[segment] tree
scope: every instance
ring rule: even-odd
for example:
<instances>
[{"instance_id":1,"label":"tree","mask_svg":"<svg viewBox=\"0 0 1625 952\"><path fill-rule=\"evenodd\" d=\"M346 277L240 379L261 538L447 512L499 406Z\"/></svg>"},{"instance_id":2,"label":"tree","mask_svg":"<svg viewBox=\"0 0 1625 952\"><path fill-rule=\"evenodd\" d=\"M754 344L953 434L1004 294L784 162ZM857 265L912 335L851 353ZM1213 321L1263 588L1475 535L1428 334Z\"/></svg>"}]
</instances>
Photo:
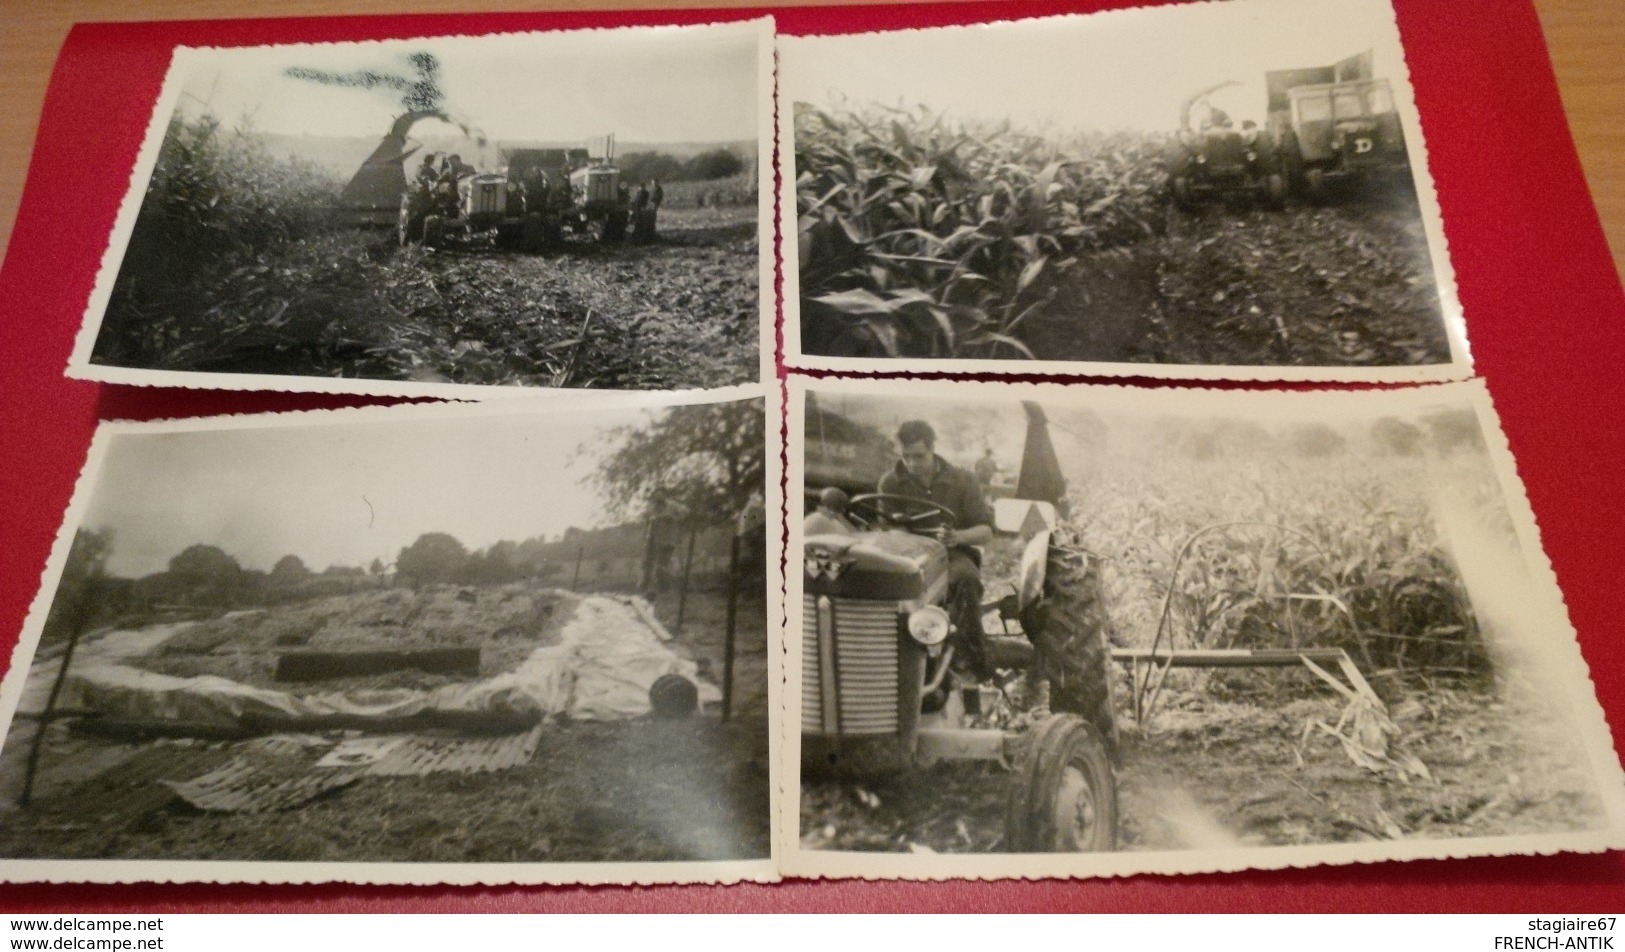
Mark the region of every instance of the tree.
<instances>
[{"instance_id":1,"label":"tree","mask_svg":"<svg viewBox=\"0 0 1625 952\"><path fill-rule=\"evenodd\" d=\"M196 585L234 585L240 580L242 572L240 564L222 549L211 545L195 544L183 550L169 561L168 569L171 574L184 583Z\"/></svg>"},{"instance_id":2,"label":"tree","mask_svg":"<svg viewBox=\"0 0 1625 952\"><path fill-rule=\"evenodd\" d=\"M448 582L459 578L467 566L469 555L465 547L454 537L444 532L429 532L421 535L410 545L402 549L396 561L398 574L412 580L414 587L427 583Z\"/></svg>"},{"instance_id":3,"label":"tree","mask_svg":"<svg viewBox=\"0 0 1625 952\"><path fill-rule=\"evenodd\" d=\"M636 518L677 517L696 525L730 520L744 509L752 494L763 490L765 466L764 405L762 399L672 407L647 425L618 427L608 433L606 441L618 447L601 461L595 473L588 477L605 492L607 507L614 515Z\"/></svg>"},{"instance_id":4,"label":"tree","mask_svg":"<svg viewBox=\"0 0 1625 952\"><path fill-rule=\"evenodd\" d=\"M687 171L682 161L676 157L665 153L644 151L627 153L617 157L616 162L625 180L631 182L641 182L653 179L665 181L674 181L686 177Z\"/></svg>"},{"instance_id":5,"label":"tree","mask_svg":"<svg viewBox=\"0 0 1625 952\"><path fill-rule=\"evenodd\" d=\"M1287 436L1288 444L1294 453L1302 457L1315 458L1327 457L1344 451L1346 442L1345 438L1329 425L1324 423L1306 423L1296 425L1290 428Z\"/></svg>"},{"instance_id":6,"label":"tree","mask_svg":"<svg viewBox=\"0 0 1625 952\"><path fill-rule=\"evenodd\" d=\"M1485 448L1483 435L1473 411L1464 409L1438 412L1425 417L1423 421L1426 425L1436 448L1440 453L1447 454L1463 449L1481 451Z\"/></svg>"},{"instance_id":7,"label":"tree","mask_svg":"<svg viewBox=\"0 0 1625 952\"><path fill-rule=\"evenodd\" d=\"M76 532L44 625L42 641L48 644L68 639L75 627L85 624L103 602L101 589L105 574L105 567L112 550L112 533L110 529L90 530L80 528Z\"/></svg>"},{"instance_id":8,"label":"tree","mask_svg":"<svg viewBox=\"0 0 1625 952\"><path fill-rule=\"evenodd\" d=\"M312 573L299 556L290 554L283 557L276 562L270 574L271 581L281 584L290 584L305 580L311 577Z\"/></svg>"},{"instance_id":9,"label":"tree","mask_svg":"<svg viewBox=\"0 0 1625 952\"><path fill-rule=\"evenodd\" d=\"M1424 439L1423 431L1419 427L1388 415L1376 421L1372 428L1372 438L1384 453L1399 456L1417 456L1421 451Z\"/></svg>"},{"instance_id":10,"label":"tree","mask_svg":"<svg viewBox=\"0 0 1625 952\"><path fill-rule=\"evenodd\" d=\"M240 592L246 581L242 568L234 558L218 547L204 544L194 544L181 551L168 564L168 575L183 597L202 604L227 604Z\"/></svg>"},{"instance_id":11,"label":"tree","mask_svg":"<svg viewBox=\"0 0 1625 952\"><path fill-rule=\"evenodd\" d=\"M369 574L373 576L382 576L386 571L386 567L379 558L375 558L371 563L368 569Z\"/></svg>"},{"instance_id":12,"label":"tree","mask_svg":"<svg viewBox=\"0 0 1625 952\"><path fill-rule=\"evenodd\" d=\"M721 148L701 153L687 163L688 178L696 180L711 180L728 178L741 173L745 168L744 160L728 149Z\"/></svg>"}]
</instances>

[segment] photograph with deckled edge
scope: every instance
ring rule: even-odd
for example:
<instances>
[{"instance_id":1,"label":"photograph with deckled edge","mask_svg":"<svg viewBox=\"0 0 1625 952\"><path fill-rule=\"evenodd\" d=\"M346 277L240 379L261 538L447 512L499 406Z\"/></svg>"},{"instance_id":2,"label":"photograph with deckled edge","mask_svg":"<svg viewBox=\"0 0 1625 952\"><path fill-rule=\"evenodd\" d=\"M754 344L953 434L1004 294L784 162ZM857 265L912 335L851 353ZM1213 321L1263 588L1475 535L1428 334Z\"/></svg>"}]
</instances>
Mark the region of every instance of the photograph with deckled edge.
<instances>
[{"instance_id":1,"label":"photograph with deckled edge","mask_svg":"<svg viewBox=\"0 0 1625 952\"><path fill-rule=\"evenodd\" d=\"M780 37L779 91L787 362L810 369L1048 372L1200 378L1422 381L1465 378L1471 374L1465 331L1398 28L1387 0L1347 0L1311 5L1272 0L1186 3L1053 18L855 35Z\"/></svg>"},{"instance_id":2,"label":"photograph with deckled edge","mask_svg":"<svg viewBox=\"0 0 1625 952\"><path fill-rule=\"evenodd\" d=\"M771 70L771 19L686 27L644 27L260 47L176 49L69 364L70 375L121 383L414 395L492 392L492 388L678 390L753 384L762 378L771 320Z\"/></svg>"},{"instance_id":3,"label":"photograph with deckled edge","mask_svg":"<svg viewBox=\"0 0 1625 952\"><path fill-rule=\"evenodd\" d=\"M786 875L925 878L1118 875L1617 848L1625 843L1625 778L1500 429L1482 384L1450 384L1399 392L1284 394L951 382L791 380L786 723L789 827L780 846Z\"/></svg>"},{"instance_id":4,"label":"photograph with deckled edge","mask_svg":"<svg viewBox=\"0 0 1625 952\"><path fill-rule=\"evenodd\" d=\"M766 558L769 542L764 400L603 395L566 413L547 403L404 407L102 426L0 696L9 730L0 753L0 851L6 879L421 882L721 882L772 878L769 717L778 659L768 656Z\"/></svg>"}]
</instances>

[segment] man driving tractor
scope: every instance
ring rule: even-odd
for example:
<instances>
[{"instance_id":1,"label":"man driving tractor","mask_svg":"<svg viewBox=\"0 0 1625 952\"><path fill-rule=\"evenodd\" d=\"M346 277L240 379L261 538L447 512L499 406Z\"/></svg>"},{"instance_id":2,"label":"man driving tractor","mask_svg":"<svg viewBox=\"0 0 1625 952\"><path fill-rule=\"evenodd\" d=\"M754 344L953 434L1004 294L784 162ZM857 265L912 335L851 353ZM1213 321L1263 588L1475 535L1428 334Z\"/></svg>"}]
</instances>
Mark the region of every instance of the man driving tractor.
<instances>
[{"instance_id":1,"label":"man driving tractor","mask_svg":"<svg viewBox=\"0 0 1625 952\"><path fill-rule=\"evenodd\" d=\"M924 500L949 510L955 517L953 525L943 525L936 533L948 550L949 566L948 608L958 649L978 679L992 678L994 672L988 662L981 622L981 601L983 590L980 574L981 553L978 548L993 539L993 516L986 503L974 474L954 466L935 452L935 432L928 422L913 420L903 423L896 434L900 455L893 469L879 480L878 493Z\"/></svg>"}]
</instances>

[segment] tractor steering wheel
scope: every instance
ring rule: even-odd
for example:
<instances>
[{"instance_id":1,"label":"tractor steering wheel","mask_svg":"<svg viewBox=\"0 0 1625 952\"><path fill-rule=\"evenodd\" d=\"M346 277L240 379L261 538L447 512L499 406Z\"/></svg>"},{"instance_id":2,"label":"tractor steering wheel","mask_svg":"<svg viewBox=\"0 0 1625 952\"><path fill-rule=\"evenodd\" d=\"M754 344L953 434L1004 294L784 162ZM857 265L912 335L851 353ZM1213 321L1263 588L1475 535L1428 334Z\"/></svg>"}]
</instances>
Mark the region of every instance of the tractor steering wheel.
<instances>
[{"instance_id":1,"label":"tractor steering wheel","mask_svg":"<svg viewBox=\"0 0 1625 952\"><path fill-rule=\"evenodd\" d=\"M894 525L911 532L924 533L934 529L957 527L957 515L946 506L926 499L892 493L872 493L851 497L846 513L864 526Z\"/></svg>"}]
</instances>

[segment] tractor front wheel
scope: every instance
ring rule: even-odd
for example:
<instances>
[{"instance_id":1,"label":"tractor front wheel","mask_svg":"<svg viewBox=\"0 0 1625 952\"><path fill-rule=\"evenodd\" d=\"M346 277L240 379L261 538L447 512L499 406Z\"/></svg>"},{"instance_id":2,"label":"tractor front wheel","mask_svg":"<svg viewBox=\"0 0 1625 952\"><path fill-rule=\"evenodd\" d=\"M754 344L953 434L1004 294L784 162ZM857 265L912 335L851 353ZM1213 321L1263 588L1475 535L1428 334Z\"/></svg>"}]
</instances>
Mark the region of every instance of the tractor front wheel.
<instances>
[{"instance_id":1,"label":"tractor front wheel","mask_svg":"<svg viewBox=\"0 0 1625 952\"><path fill-rule=\"evenodd\" d=\"M1018 853L1111 851L1117 848L1117 801L1114 775L1105 746L1093 728L1078 716L1057 713L1039 723L1027 737L1010 782L1006 803L1006 847Z\"/></svg>"}]
</instances>

